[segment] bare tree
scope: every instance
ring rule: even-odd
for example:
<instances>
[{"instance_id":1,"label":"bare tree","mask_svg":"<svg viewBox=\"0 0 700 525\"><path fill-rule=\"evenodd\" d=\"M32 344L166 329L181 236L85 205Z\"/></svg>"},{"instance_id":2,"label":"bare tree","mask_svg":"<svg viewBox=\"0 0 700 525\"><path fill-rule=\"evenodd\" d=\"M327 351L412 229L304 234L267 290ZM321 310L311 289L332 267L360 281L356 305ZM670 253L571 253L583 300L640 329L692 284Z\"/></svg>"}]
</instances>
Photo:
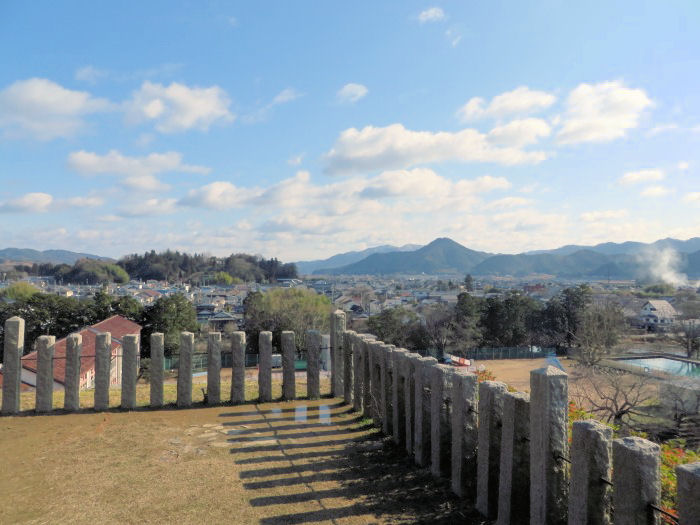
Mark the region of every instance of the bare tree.
<instances>
[{"instance_id":1,"label":"bare tree","mask_svg":"<svg viewBox=\"0 0 700 525\"><path fill-rule=\"evenodd\" d=\"M589 306L584 310L580 326L576 334L576 339L579 346L578 356L585 365L594 365L610 353L613 347L618 343L624 320L620 306L614 303L609 302L601 305L594 304Z\"/></svg>"},{"instance_id":2,"label":"bare tree","mask_svg":"<svg viewBox=\"0 0 700 525\"><path fill-rule=\"evenodd\" d=\"M696 319L679 320L670 335L671 339L683 347L688 358L700 357L700 320Z\"/></svg>"},{"instance_id":3,"label":"bare tree","mask_svg":"<svg viewBox=\"0 0 700 525\"><path fill-rule=\"evenodd\" d=\"M454 339L455 324L454 321L454 312L452 308L444 304L436 304L427 308L424 312L425 326L425 330L430 342L431 346L437 350L437 356L439 360L443 359L445 350Z\"/></svg>"}]
</instances>

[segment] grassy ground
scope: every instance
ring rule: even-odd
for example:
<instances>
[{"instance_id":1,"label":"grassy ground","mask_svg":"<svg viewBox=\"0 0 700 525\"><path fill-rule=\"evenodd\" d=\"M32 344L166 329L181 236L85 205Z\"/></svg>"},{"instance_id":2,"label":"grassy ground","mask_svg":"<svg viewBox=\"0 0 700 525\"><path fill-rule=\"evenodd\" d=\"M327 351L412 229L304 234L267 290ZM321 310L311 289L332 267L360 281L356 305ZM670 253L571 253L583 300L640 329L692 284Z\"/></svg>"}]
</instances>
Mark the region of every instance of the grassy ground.
<instances>
[{"instance_id":1,"label":"grassy ground","mask_svg":"<svg viewBox=\"0 0 700 525\"><path fill-rule=\"evenodd\" d=\"M252 523L273 524L312 523L482 523L467 503L451 496L447 480L434 480L426 469L417 469L409 458L367 422L335 399L317 400L178 409L94 412L35 416L31 411L19 416L0 418L0 490L4 503L0 507L0 523ZM246 389L249 400L257 397L257 382L249 381ZM138 386L139 403L148 402L148 386ZM274 383L274 392L280 393L279 381ZM174 401L174 385L167 395ZM33 403L23 398L26 410ZM87 392L86 406L93 401ZM112 402L118 405L118 390Z\"/></svg>"}]
</instances>

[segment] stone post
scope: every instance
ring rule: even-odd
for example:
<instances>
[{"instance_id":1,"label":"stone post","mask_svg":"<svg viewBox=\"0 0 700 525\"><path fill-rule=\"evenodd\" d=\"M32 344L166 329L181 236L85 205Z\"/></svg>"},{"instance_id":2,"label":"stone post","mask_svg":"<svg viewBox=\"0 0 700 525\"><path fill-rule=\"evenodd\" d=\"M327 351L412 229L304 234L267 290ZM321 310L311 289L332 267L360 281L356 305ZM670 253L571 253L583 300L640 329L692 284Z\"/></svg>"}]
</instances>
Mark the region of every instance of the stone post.
<instances>
[{"instance_id":1,"label":"stone post","mask_svg":"<svg viewBox=\"0 0 700 525\"><path fill-rule=\"evenodd\" d=\"M306 335L307 365L307 395L310 400L320 399L320 372L319 368L321 341L321 335L319 331L315 330L307 330Z\"/></svg>"},{"instance_id":2,"label":"stone post","mask_svg":"<svg viewBox=\"0 0 700 525\"><path fill-rule=\"evenodd\" d=\"M351 350L352 348L353 370L353 410L356 412L361 412L363 403L363 355L364 345L362 337L359 333L352 336L353 340Z\"/></svg>"},{"instance_id":3,"label":"stone post","mask_svg":"<svg viewBox=\"0 0 700 525\"><path fill-rule=\"evenodd\" d=\"M192 356L194 349L194 334L190 332L181 332L180 342L177 384L177 407L190 407L192 404Z\"/></svg>"},{"instance_id":4,"label":"stone post","mask_svg":"<svg viewBox=\"0 0 700 525\"><path fill-rule=\"evenodd\" d=\"M422 357L417 360L414 375L415 386L414 403L415 408L414 417L414 445L415 461L417 465L422 467L428 466L431 458L431 420L430 411L431 405L430 378L429 371L430 367L437 363L437 359L430 357Z\"/></svg>"},{"instance_id":5,"label":"stone post","mask_svg":"<svg viewBox=\"0 0 700 525\"><path fill-rule=\"evenodd\" d=\"M568 525L608 525L612 524L611 513L611 490L607 482L611 481L612 452L611 445L613 433L612 428L594 420L574 421L572 431L571 458L571 474L569 491L568 514Z\"/></svg>"},{"instance_id":6,"label":"stone post","mask_svg":"<svg viewBox=\"0 0 700 525\"><path fill-rule=\"evenodd\" d=\"M392 403L393 377L393 371L392 367L393 359L394 345L382 344L379 351L381 355L380 362L381 370L381 374L380 378L381 382L380 403L381 409L382 431L387 436L393 435L393 407Z\"/></svg>"},{"instance_id":7,"label":"stone post","mask_svg":"<svg viewBox=\"0 0 700 525\"><path fill-rule=\"evenodd\" d=\"M615 525L655 525L659 523L658 516L649 504L659 504L661 490L660 481L660 447L656 444L638 437L627 437L613 441L613 498L614 520Z\"/></svg>"},{"instance_id":8,"label":"stone post","mask_svg":"<svg viewBox=\"0 0 700 525\"><path fill-rule=\"evenodd\" d=\"M479 417L478 432L477 475L477 486L476 509L482 514L490 519L496 518L498 507L499 479L502 430L503 404L507 388L504 383L492 381L484 381L479 384L478 417Z\"/></svg>"},{"instance_id":9,"label":"stone post","mask_svg":"<svg viewBox=\"0 0 700 525\"><path fill-rule=\"evenodd\" d=\"M566 523L567 519L568 483L568 467L566 463L568 456L568 375L556 367L550 366L531 371L530 376L531 393L530 444L530 522L544 525Z\"/></svg>"},{"instance_id":10,"label":"stone post","mask_svg":"<svg viewBox=\"0 0 700 525\"><path fill-rule=\"evenodd\" d=\"M343 386L343 365L342 346L343 342L342 335L346 328L346 314L341 310L335 310L331 315L330 343L331 351L331 377L332 397L338 397L342 396L344 391Z\"/></svg>"},{"instance_id":11,"label":"stone post","mask_svg":"<svg viewBox=\"0 0 700 525\"><path fill-rule=\"evenodd\" d=\"M349 405L353 403L354 383L353 355L354 349L354 336L356 335L354 331L345 331L343 334L343 343L342 347L343 361L343 370L344 374L343 381L343 392L344 402Z\"/></svg>"},{"instance_id":12,"label":"stone post","mask_svg":"<svg viewBox=\"0 0 700 525\"><path fill-rule=\"evenodd\" d=\"M37 365L36 388L36 412L49 412L53 409L54 363L53 363L55 348L55 336L39 336L37 343Z\"/></svg>"},{"instance_id":13,"label":"stone post","mask_svg":"<svg viewBox=\"0 0 700 525\"><path fill-rule=\"evenodd\" d=\"M24 319L15 316L5 320L4 331L4 354L2 372L3 372L2 401L2 413L6 415L19 413L20 409L21 375L21 359L24 349L24 341L25 323Z\"/></svg>"},{"instance_id":14,"label":"stone post","mask_svg":"<svg viewBox=\"0 0 700 525\"><path fill-rule=\"evenodd\" d=\"M217 405L221 403L221 332L211 332L208 334L207 345L208 360L207 363L207 405Z\"/></svg>"},{"instance_id":15,"label":"stone post","mask_svg":"<svg viewBox=\"0 0 700 525\"><path fill-rule=\"evenodd\" d=\"M73 411L79 410L80 406L79 394L80 388L80 380L82 344L82 337L78 332L70 335L66 338L65 370L64 389L64 410Z\"/></svg>"},{"instance_id":16,"label":"stone post","mask_svg":"<svg viewBox=\"0 0 700 525\"><path fill-rule=\"evenodd\" d=\"M362 382L363 394L363 415L368 418L372 418L372 359L371 359L373 340L365 336L363 343L363 378Z\"/></svg>"},{"instance_id":17,"label":"stone post","mask_svg":"<svg viewBox=\"0 0 700 525\"><path fill-rule=\"evenodd\" d=\"M136 385L138 373L139 339L139 335L125 335L122 340L122 376L121 399L121 407L127 409L134 409L136 406Z\"/></svg>"},{"instance_id":18,"label":"stone post","mask_svg":"<svg viewBox=\"0 0 700 525\"><path fill-rule=\"evenodd\" d=\"M231 400L232 404L245 403L245 364L246 336L244 331L236 331L231 334L232 366Z\"/></svg>"},{"instance_id":19,"label":"stone post","mask_svg":"<svg viewBox=\"0 0 700 525\"><path fill-rule=\"evenodd\" d=\"M150 367L150 407L160 407L164 404L163 395L164 365L164 333L153 333L150 337L150 352L151 356Z\"/></svg>"},{"instance_id":20,"label":"stone post","mask_svg":"<svg viewBox=\"0 0 700 525\"><path fill-rule=\"evenodd\" d=\"M499 481L499 490L497 520L498 525L508 525L512 524L529 525L529 424L530 408L528 395L520 392L514 393L506 392L504 396Z\"/></svg>"},{"instance_id":21,"label":"stone post","mask_svg":"<svg viewBox=\"0 0 700 525\"><path fill-rule=\"evenodd\" d=\"M330 371L331 360L330 357L331 353L330 334L322 334L321 337L320 365L320 371ZM342 388L339 396L342 396Z\"/></svg>"},{"instance_id":22,"label":"stone post","mask_svg":"<svg viewBox=\"0 0 700 525\"><path fill-rule=\"evenodd\" d=\"M258 402L263 403L272 401L272 367L272 332L268 331L261 331L259 334L259 340L258 347L259 351L258 374L259 397Z\"/></svg>"},{"instance_id":23,"label":"stone post","mask_svg":"<svg viewBox=\"0 0 700 525\"><path fill-rule=\"evenodd\" d=\"M478 441L477 420L477 376L462 368L453 369L452 385L452 462L452 491L460 497L467 497L473 501L476 495L477 463L477 445Z\"/></svg>"},{"instance_id":24,"label":"stone post","mask_svg":"<svg viewBox=\"0 0 700 525\"><path fill-rule=\"evenodd\" d=\"M382 362L383 356L382 348L384 343L380 341L373 341L369 347L370 374L371 402L371 413L375 426L382 428L382 390L384 385L382 380L383 368Z\"/></svg>"},{"instance_id":25,"label":"stone post","mask_svg":"<svg viewBox=\"0 0 700 525\"><path fill-rule=\"evenodd\" d=\"M677 484L679 525L695 525L700 523L700 462L676 466Z\"/></svg>"},{"instance_id":26,"label":"stone post","mask_svg":"<svg viewBox=\"0 0 700 525\"><path fill-rule=\"evenodd\" d=\"M296 399L295 370L295 358L296 350L295 335L293 331L283 331L281 334L281 348L283 371L283 375L282 396L283 400L287 401Z\"/></svg>"},{"instance_id":27,"label":"stone post","mask_svg":"<svg viewBox=\"0 0 700 525\"><path fill-rule=\"evenodd\" d=\"M394 349L391 355L392 361L392 372L393 376L392 385L392 410L393 419L392 423L393 435L393 440L399 447L405 447L406 439L406 397L405 392L406 384L405 369L404 362L408 353L406 349Z\"/></svg>"},{"instance_id":28,"label":"stone post","mask_svg":"<svg viewBox=\"0 0 700 525\"><path fill-rule=\"evenodd\" d=\"M408 353L403 361L405 379L404 392L405 398L404 402L405 406L405 418L406 422L405 429L405 448L408 455L415 456L415 420L416 408L415 395L416 391L415 376L421 357L418 353Z\"/></svg>"},{"instance_id":29,"label":"stone post","mask_svg":"<svg viewBox=\"0 0 700 525\"><path fill-rule=\"evenodd\" d=\"M452 429L451 431L451 378L452 366L437 364L429 368L431 395L431 471L435 477L443 477L450 474Z\"/></svg>"},{"instance_id":30,"label":"stone post","mask_svg":"<svg viewBox=\"0 0 700 525\"><path fill-rule=\"evenodd\" d=\"M96 335L95 357L95 379L94 402L94 409L98 411L107 410L109 406L110 377L111 371L111 356L112 350L111 335L108 331L107 333L101 333Z\"/></svg>"}]
</instances>

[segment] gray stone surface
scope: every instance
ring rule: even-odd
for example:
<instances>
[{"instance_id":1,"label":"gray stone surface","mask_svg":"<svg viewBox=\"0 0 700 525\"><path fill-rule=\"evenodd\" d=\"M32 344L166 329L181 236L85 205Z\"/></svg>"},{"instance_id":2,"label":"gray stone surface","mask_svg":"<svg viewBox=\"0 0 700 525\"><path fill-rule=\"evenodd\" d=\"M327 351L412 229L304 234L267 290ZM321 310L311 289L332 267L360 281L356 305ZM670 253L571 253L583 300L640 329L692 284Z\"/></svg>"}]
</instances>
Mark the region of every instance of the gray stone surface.
<instances>
[{"instance_id":1,"label":"gray stone surface","mask_svg":"<svg viewBox=\"0 0 700 525\"><path fill-rule=\"evenodd\" d=\"M258 374L259 402L268 402L272 400L272 332L268 331L261 331L259 334L259 341L258 345L259 353Z\"/></svg>"},{"instance_id":2,"label":"gray stone surface","mask_svg":"<svg viewBox=\"0 0 700 525\"><path fill-rule=\"evenodd\" d=\"M331 359L331 380L332 396L337 397L342 396L344 391L343 384L343 363L342 348L343 342L342 335L346 328L346 314L341 310L336 310L331 314L330 335Z\"/></svg>"},{"instance_id":3,"label":"gray stone surface","mask_svg":"<svg viewBox=\"0 0 700 525\"><path fill-rule=\"evenodd\" d=\"M634 525L655 524L659 523L658 514L651 511L649 504L659 504L661 487L660 482L660 447L656 444L638 437L628 437L614 440L612 448L613 454L613 497L614 519L615 525Z\"/></svg>"},{"instance_id":4,"label":"gray stone surface","mask_svg":"<svg viewBox=\"0 0 700 525\"><path fill-rule=\"evenodd\" d=\"M111 362L111 335L108 331L107 333L96 334L95 367L94 409L98 411L109 409L110 372Z\"/></svg>"},{"instance_id":5,"label":"gray stone surface","mask_svg":"<svg viewBox=\"0 0 700 525\"><path fill-rule=\"evenodd\" d=\"M380 363L381 367L381 390L380 394L382 429L383 433L388 436L393 435L393 398L392 394L393 386L393 367L392 369L393 359L392 355L395 349L394 345L383 344L380 349L381 357Z\"/></svg>"},{"instance_id":6,"label":"gray stone surface","mask_svg":"<svg viewBox=\"0 0 700 525\"><path fill-rule=\"evenodd\" d=\"M150 368L150 407L161 407L163 404L163 391L164 369L164 333L153 333L150 337L150 351L151 355Z\"/></svg>"},{"instance_id":7,"label":"gray stone surface","mask_svg":"<svg viewBox=\"0 0 700 525\"><path fill-rule=\"evenodd\" d=\"M54 366L55 336L40 336L37 341L37 365L36 388L36 403L35 408L37 412L50 412L53 408L53 400L54 378L53 370Z\"/></svg>"},{"instance_id":8,"label":"gray stone surface","mask_svg":"<svg viewBox=\"0 0 700 525\"><path fill-rule=\"evenodd\" d=\"M679 525L696 525L700 524L700 462L683 465L676 467L677 481Z\"/></svg>"},{"instance_id":9,"label":"gray stone surface","mask_svg":"<svg viewBox=\"0 0 700 525\"><path fill-rule=\"evenodd\" d=\"M325 371L330 371L330 353L331 347L329 334L322 334L321 337L320 365L320 370ZM339 395L342 396L342 389Z\"/></svg>"},{"instance_id":10,"label":"gray stone surface","mask_svg":"<svg viewBox=\"0 0 700 525\"><path fill-rule=\"evenodd\" d=\"M352 351L353 361L353 409L357 412L362 412L363 408L363 386L364 348L364 342L363 337L359 334L354 334L353 337Z\"/></svg>"},{"instance_id":11,"label":"gray stone surface","mask_svg":"<svg viewBox=\"0 0 700 525\"><path fill-rule=\"evenodd\" d=\"M451 425L451 396L452 392L451 385L452 367L441 364L436 364L429 368L431 395L431 471L435 477L450 476L451 458L451 440L452 436Z\"/></svg>"},{"instance_id":12,"label":"gray stone surface","mask_svg":"<svg viewBox=\"0 0 700 525\"><path fill-rule=\"evenodd\" d=\"M295 368L295 358L296 352L295 333L292 331L283 331L281 334L281 347L283 374L282 397L285 400L292 400L296 399Z\"/></svg>"},{"instance_id":13,"label":"gray stone surface","mask_svg":"<svg viewBox=\"0 0 700 525\"><path fill-rule=\"evenodd\" d=\"M500 467L499 472L499 482L498 515L497 524L502 525L516 524L521 525L529 525L529 395L519 392L506 392L504 396Z\"/></svg>"},{"instance_id":14,"label":"gray stone surface","mask_svg":"<svg viewBox=\"0 0 700 525\"><path fill-rule=\"evenodd\" d=\"M530 507L531 523L556 524L567 522L568 500L568 464L564 458L568 458L568 375L556 367L548 367L530 371L530 382L531 415L530 424L530 462L531 466L530 483Z\"/></svg>"},{"instance_id":15,"label":"gray stone surface","mask_svg":"<svg viewBox=\"0 0 700 525\"><path fill-rule=\"evenodd\" d=\"M612 442L613 432L611 427L594 420L574 421L572 431L571 458L571 472L568 509L568 525L608 525L612 523L611 516L612 488L600 479L611 480L612 455Z\"/></svg>"},{"instance_id":16,"label":"gray stone surface","mask_svg":"<svg viewBox=\"0 0 700 525\"><path fill-rule=\"evenodd\" d=\"M20 410L21 366L21 359L24 349L24 343L25 323L24 319L15 316L6 320L4 326L4 358L3 362L2 411L3 414L17 414Z\"/></svg>"},{"instance_id":17,"label":"gray stone surface","mask_svg":"<svg viewBox=\"0 0 700 525\"><path fill-rule=\"evenodd\" d=\"M234 404L245 403L245 362L246 340L245 332L241 331L235 331L231 336L232 364L231 402Z\"/></svg>"},{"instance_id":18,"label":"gray stone surface","mask_svg":"<svg viewBox=\"0 0 700 525\"><path fill-rule=\"evenodd\" d=\"M375 426L382 428L382 390L383 384L382 380L383 368L382 362L383 358L382 348L384 343L380 341L372 341L369 346L370 375L371 405L371 416L374 422Z\"/></svg>"},{"instance_id":19,"label":"gray stone surface","mask_svg":"<svg viewBox=\"0 0 700 525\"><path fill-rule=\"evenodd\" d=\"M343 394L344 402L349 405L353 404L354 384L353 353L355 331L346 331L342 333L343 341L342 349L343 361Z\"/></svg>"},{"instance_id":20,"label":"gray stone surface","mask_svg":"<svg viewBox=\"0 0 700 525\"><path fill-rule=\"evenodd\" d=\"M406 382L404 362L409 351L397 348L391 353L393 381L392 379L392 414L393 418L392 423L392 434L393 440L399 447L405 447L406 435L406 418L405 395Z\"/></svg>"},{"instance_id":21,"label":"gray stone surface","mask_svg":"<svg viewBox=\"0 0 700 525\"><path fill-rule=\"evenodd\" d=\"M180 338L179 359L177 383L177 407L190 407L192 404L192 355L194 351L194 334L190 332L182 332Z\"/></svg>"},{"instance_id":22,"label":"gray stone surface","mask_svg":"<svg viewBox=\"0 0 700 525\"><path fill-rule=\"evenodd\" d=\"M508 388L504 383L492 381L484 381L479 384L478 389L479 398L478 403L478 415L479 419L478 430L477 481L476 509L482 514L490 519L495 518L498 510L498 499L503 407L504 398Z\"/></svg>"},{"instance_id":23,"label":"gray stone surface","mask_svg":"<svg viewBox=\"0 0 700 525\"><path fill-rule=\"evenodd\" d=\"M462 368L453 369L452 386L452 452L451 456L452 464L451 468L452 488L453 492L461 497L466 497L473 501L476 497L477 457L478 430L477 423L477 376Z\"/></svg>"},{"instance_id":24,"label":"gray stone surface","mask_svg":"<svg viewBox=\"0 0 700 525\"><path fill-rule=\"evenodd\" d=\"M121 407L127 409L134 409L136 406L136 386L138 374L139 342L139 335L125 335L122 339L122 374L121 397Z\"/></svg>"},{"instance_id":25,"label":"gray stone surface","mask_svg":"<svg viewBox=\"0 0 700 525\"><path fill-rule=\"evenodd\" d=\"M415 387L414 400L414 452L416 464L423 467L430 465L431 453L431 419L430 415L431 403L430 380L430 367L437 363L436 358L426 357L422 357L417 360L414 373L414 383Z\"/></svg>"},{"instance_id":26,"label":"gray stone surface","mask_svg":"<svg viewBox=\"0 0 700 525\"><path fill-rule=\"evenodd\" d=\"M308 330L306 333L307 367L307 398L314 400L320 398L320 375L319 364L320 360L321 336L320 332L316 330Z\"/></svg>"},{"instance_id":27,"label":"gray stone surface","mask_svg":"<svg viewBox=\"0 0 700 525\"><path fill-rule=\"evenodd\" d=\"M82 336L77 333L69 335L66 339L66 352L64 389L64 409L70 411L77 411L80 407L79 399L80 383L80 367L82 348Z\"/></svg>"},{"instance_id":28,"label":"gray stone surface","mask_svg":"<svg viewBox=\"0 0 700 525\"><path fill-rule=\"evenodd\" d=\"M363 378L362 382L363 394L363 415L368 418L372 418L372 378L371 357L373 340L364 336L363 339Z\"/></svg>"},{"instance_id":29,"label":"gray stone surface","mask_svg":"<svg viewBox=\"0 0 700 525\"><path fill-rule=\"evenodd\" d=\"M207 342L207 401L208 405L217 405L221 403L221 332L209 332Z\"/></svg>"},{"instance_id":30,"label":"gray stone surface","mask_svg":"<svg viewBox=\"0 0 700 525\"><path fill-rule=\"evenodd\" d=\"M408 353L403 361L404 373L406 378L404 387L405 398L404 402L405 406L406 431L405 432L405 448L408 455L415 457L415 418L416 410L415 395L416 391L415 376L417 366L419 366L420 355L416 353Z\"/></svg>"}]
</instances>

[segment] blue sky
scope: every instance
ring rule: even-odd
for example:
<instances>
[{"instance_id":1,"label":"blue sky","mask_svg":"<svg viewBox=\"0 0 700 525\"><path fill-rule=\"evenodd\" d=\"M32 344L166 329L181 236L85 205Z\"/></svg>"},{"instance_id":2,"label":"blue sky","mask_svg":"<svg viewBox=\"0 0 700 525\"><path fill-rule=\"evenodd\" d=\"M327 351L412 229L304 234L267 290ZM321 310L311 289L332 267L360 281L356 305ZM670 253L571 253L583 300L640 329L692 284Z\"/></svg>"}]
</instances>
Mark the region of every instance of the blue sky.
<instances>
[{"instance_id":1,"label":"blue sky","mask_svg":"<svg viewBox=\"0 0 700 525\"><path fill-rule=\"evenodd\" d=\"M7 2L0 3L0 246L63 248L111 256L168 248L217 254L248 252L290 260L315 258L380 244L424 243L446 235L474 249L510 253L568 244L699 236L700 224L700 5L696 2L374 2Z\"/></svg>"}]
</instances>

